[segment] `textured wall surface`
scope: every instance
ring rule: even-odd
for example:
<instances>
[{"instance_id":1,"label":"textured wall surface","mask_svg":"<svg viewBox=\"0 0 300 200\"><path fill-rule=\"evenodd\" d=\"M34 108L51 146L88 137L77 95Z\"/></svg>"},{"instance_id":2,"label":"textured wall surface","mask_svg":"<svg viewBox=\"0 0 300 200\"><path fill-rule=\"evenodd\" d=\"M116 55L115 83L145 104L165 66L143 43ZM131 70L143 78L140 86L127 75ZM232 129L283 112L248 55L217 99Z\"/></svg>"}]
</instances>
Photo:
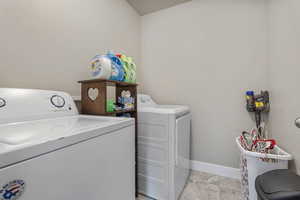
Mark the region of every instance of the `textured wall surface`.
<instances>
[{"instance_id":1,"label":"textured wall surface","mask_svg":"<svg viewBox=\"0 0 300 200\"><path fill-rule=\"evenodd\" d=\"M148 15L142 17L142 65L139 76L143 92L152 95L157 102L165 104L186 104L190 106L193 115L192 140L192 159L200 161L235 167L239 167L239 153L234 140L243 130L252 127L253 123L245 108L244 92L248 89L265 89L267 85L267 14L265 1L241 0L196 0Z\"/></svg>"},{"instance_id":2,"label":"textured wall surface","mask_svg":"<svg viewBox=\"0 0 300 200\"><path fill-rule=\"evenodd\" d=\"M78 95L80 87L77 81L89 78L89 63L92 57L99 53L104 53L108 50L113 50L125 53L135 57L139 63L140 43L140 17L134 9L124 0L53 0L49 1L31 0L24 1L12 0L2 0L0 3L0 25L1 29L0 38L0 87L37 88L42 89L63 90L69 92L73 95Z\"/></svg>"}]
</instances>

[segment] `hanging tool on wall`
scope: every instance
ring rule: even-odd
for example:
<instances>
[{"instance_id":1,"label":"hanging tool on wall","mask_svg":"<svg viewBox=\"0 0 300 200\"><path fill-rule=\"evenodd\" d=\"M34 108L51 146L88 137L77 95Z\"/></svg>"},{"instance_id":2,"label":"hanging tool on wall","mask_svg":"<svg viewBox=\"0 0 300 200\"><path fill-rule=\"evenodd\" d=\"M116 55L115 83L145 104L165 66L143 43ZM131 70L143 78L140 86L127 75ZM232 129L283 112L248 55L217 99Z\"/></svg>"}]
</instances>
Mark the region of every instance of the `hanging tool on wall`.
<instances>
[{"instance_id":1,"label":"hanging tool on wall","mask_svg":"<svg viewBox=\"0 0 300 200\"><path fill-rule=\"evenodd\" d=\"M261 136L262 132L262 127L261 129L262 120L261 116L263 112L267 113L270 109L269 96L269 92L267 91L262 91L258 94L254 94L256 93L253 91L247 91L246 94L246 100L247 102L246 107L248 111L249 112L253 112L255 115L256 126Z\"/></svg>"}]
</instances>

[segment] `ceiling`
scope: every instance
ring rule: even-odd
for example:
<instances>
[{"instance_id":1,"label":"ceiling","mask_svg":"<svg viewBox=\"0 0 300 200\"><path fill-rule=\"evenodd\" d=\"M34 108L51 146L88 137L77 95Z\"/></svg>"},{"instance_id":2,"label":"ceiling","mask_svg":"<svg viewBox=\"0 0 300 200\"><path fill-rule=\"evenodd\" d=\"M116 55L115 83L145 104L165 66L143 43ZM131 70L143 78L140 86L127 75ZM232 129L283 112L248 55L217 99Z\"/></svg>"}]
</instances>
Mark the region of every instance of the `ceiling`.
<instances>
[{"instance_id":1,"label":"ceiling","mask_svg":"<svg viewBox=\"0 0 300 200\"><path fill-rule=\"evenodd\" d=\"M159 10L167 8L186 2L190 1L192 0L127 0L131 6L135 8L140 15L145 15Z\"/></svg>"}]
</instances>

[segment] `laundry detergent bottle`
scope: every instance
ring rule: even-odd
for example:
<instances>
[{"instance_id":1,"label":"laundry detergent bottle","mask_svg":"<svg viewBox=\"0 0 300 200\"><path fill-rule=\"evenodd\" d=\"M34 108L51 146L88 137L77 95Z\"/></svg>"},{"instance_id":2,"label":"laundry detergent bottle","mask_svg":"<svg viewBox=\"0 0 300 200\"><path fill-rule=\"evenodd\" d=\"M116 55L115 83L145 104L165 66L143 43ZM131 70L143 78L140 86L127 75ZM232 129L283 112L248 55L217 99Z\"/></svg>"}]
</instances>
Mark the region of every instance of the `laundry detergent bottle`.
<instances>
[{"instance_id":1,"label":"laundry detergent bottle","mask_svg":"<svg viewBox=\"0 0 300 200\"><path fill-rule=\"evenodd\" d=\"M123 54L119 54L117 55L123 64L124 74L124 81L127 82L135 83L136 81L136 66L132 58Z\"/></svg>"},{"instance_id":2,"label":"laundry detergent bottle","mask_svg":"<svg viewBox=\"0 0 300 200\"><path fill-rule=\"evenodd\" d=\"M110 58L107 57L109 56L103 55L97 55L92 59L90 68L91 70L91 74L92 78L94 78L109 79L111 76L112 63Z\"/></svg>"},{"instance_id":3,"label":"laundry detergent bottle","mask_svg":"<svg viewBox=\"0 0 300 200\"><path fill-rule=\"evenodd\" d=\"M116 56L113 52L109 51L107 54L108 58L110 58L112 63L112 70L110 80L121 81L125 80L124 79L124 76L125 72L124 74L123 64L119 58L119 57Z\"/></svg>"}]
</instances>

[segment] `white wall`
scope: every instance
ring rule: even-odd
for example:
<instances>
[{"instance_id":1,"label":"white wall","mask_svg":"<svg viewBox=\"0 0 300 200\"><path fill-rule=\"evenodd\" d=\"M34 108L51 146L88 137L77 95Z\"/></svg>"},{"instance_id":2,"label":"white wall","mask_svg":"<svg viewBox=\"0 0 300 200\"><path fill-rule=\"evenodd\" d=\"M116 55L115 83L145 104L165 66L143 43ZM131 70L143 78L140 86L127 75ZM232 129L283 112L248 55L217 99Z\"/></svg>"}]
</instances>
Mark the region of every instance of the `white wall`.
<instances>
[{"instance_id":1,"label":"white wall","mask_svg":"<svg viewBox=\"0 0 300 200\"><path fill-rule=\"evenodd\" d=\"M300 0L273 0L268 3L270 3L269 16L270 38L270 60L269 75L272 98L272 105L270 121L272 130L272 135L278 140L279 144L294 156L295 160L292 164L292 167L300 173L300 129L296 128L293 121L298 117L300 117L300 95L299 91L300 81L300 58L299 54L300 50L300 11Z\"/></svg>"},{"instance_id":2,"label":"white wall","mask_svg":"<svg viewBox=\"0 0 300 200\"><path fill-rule=\"evenodd\" d=\"M242 130L252 127L253 123L245 109L244 92L248 89L264 89L267 85L266 75L267 71L267 17L265 1L257 0L195 0L187 3L142 17L142 67L139 75L143 92L152 95L157 102L171 104L186 104L190 106L193 114L192 153L192 159L206 162L234 167L238 167L239 159L237 148L233 139L240 134Z\"/></svg>"},{"instance_id":3,"label":"white wall","mask_svg":"<svg viewBox=\"0 0 300 200\"><path fill-rule=\"evenodd\" d=\"M123 52L135 57L138 63L141 49L143 65L139 67L139 81L143 92L151 94L160 103L172 103L186 104L191 107L193 114L192 156L195 160L236 167L238 166L238 152L233 139L243 130L253 125L244 107L244 90L251 89L271 88L271 130L274 136L285 149L293 154L296 160L292 166L300 171L300 157L299 153L300 131L294 125L294 119L300 116L298 86L300 70L300 61L299 57L300 47L299 35L300 31L300 0L197 0L142 17L142 49L140 47L140 16L123 0L53 0L49 1L31 0L24 1L12 0L1 0L0 5L0 87L14 87L64 90L78 96L80 87L76 80L89 78L88 65L92 56L110 49Z\"/></svg>"},{"instance_id":4,"label":"white wall","mask_svg":"<svg viewBox=\"0 0 300 200\"><path fill-rule=\"evenodd\" d=\"M91 58L98 53L104 53L108 50L113 50L123 52L136 58L139 64L140 44L140 17L132 7L124 0L28 0L24 1L14 0L0 0L0 67L1 71L0 76L0 87L42 88L43 89L64 90L78 96L80 87L77 83L78 80L90 78L88 66Z\"/></svg>"}]
</instances>

